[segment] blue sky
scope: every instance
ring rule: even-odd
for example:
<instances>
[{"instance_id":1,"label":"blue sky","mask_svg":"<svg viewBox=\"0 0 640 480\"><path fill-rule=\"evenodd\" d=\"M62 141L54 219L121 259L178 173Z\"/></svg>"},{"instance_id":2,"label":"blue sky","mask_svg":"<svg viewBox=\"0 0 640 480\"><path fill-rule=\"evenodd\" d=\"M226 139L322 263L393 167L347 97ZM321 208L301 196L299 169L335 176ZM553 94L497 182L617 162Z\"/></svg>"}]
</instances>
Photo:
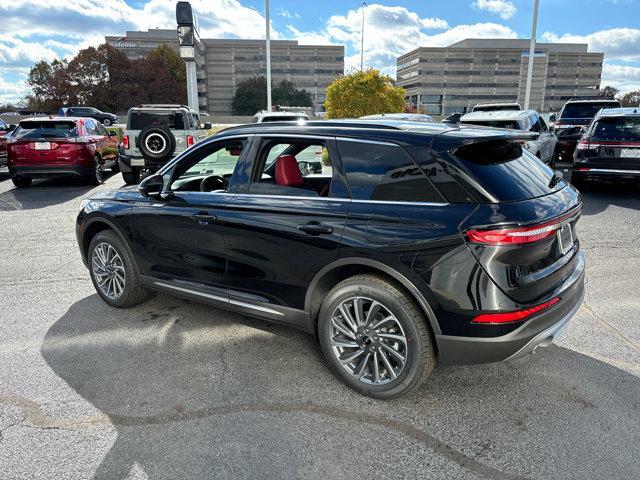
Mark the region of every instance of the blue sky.
<instances>
[{"instance_id":1,"label":"blue sky","mask_svg":"<svg viewBox=\"0 0 640 480\"><path fill-rule=\"evenodd\" d=\"M0 102L20 100L28 91L23 79L35 61L72 56L81 48L103 42L105 35L119 35L130 29L175 28L173 0L93 0L89 2L75 2L67 0L18 0L0 3L2 22L2 40L0 44ZM395 57L418 46L443 46L465 38L525 38L530 35L533 0L409 0L405 1L371 1L366 8L365 41L365 63L395 77ZM613 84L623 91L640 90L640 0L541 0L538 30L538 41L588 42L591 50L605 52L603 84ZM360 21L360 1L329 0L317 1L271 0L273 38L298 39L301 43L342 44L346 46L346 67L349 71L359 63ZM202 36L209 38L264 38L264 0L191 0L199 17Z\"/></svg>"}]
</instances>

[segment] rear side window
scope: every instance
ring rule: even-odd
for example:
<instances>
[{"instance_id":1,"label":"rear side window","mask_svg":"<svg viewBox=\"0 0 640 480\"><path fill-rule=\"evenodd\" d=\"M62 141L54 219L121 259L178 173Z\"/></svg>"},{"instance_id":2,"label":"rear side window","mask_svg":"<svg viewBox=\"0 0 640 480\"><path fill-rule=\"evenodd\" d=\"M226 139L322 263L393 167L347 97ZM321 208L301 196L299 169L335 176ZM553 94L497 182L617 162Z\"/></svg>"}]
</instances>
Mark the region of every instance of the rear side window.
<instances>
[{"instance_id":1,"label":"rear side window","mask_svg":"<svg viewBox=\"0 0 640 480\"><path fill-rule=\"evenodd\" d=\"M148 112L132 111L129 116L129 129L134 130L141 130L148 126L165 126L175 130L185 130L184 117L181 112Z\"/></svg>"},{"instance_id":2,"label":"rear side window","mask_svg":"<svg viewBox=\"0 0 640 480\"><path fill-rule=\"evenodd\" d=\"M430 202L442 202L443 199L421 170L400 146L343 140L338 142L340 156L345 170L353 199L360 200Z\"/></svg>"},{"instance_id":3,"label":"rear side window","mask_svg":"<svg viewBox=\"0 0 640 480\"><path fill-rule=\"evenodd\" d=\"M595 140L624 141L629 141L636 142L640 141L640 117L617 117L615 118L604 118L596 122L593 128L591 138Z\"/></svg>"},{"instance_id":4,"label":"rear side window","mask_svg":"<svg viewBox=\"0 0 640 480\"><path fill-rule=\"evenodd\" d=\"M291 116L266 116L262 119L262 123L268 122L272 122L291 121L306 120L306 118L302 116L299 116L293 115Z\"/></svg>"},{"instance_id":5,"label":"rear side window","mask_svg":"<svg viewBox=\"0 0 640 480\"><path fill-rule=\"evenodd\" d=\"M77 136L77 131L75 122L55 121L31 121L21 123L14 133L12 138L68 138Z\"/></svg>"},{"instance_id":6,"label":"rear side window","mask_svg":"<svg viewBox=\"0 0 640 480\"><path fill-rule=\"evenodd\" d=\"M476 143L458 148L453 155L462 163L474 182L488 194L500 202L516 201L539 197L552 193L567 185L563 180L553 185L552 180L554 173L552 169L514 142L501 140L494 140Z\"/></svg>"}]
</instances>

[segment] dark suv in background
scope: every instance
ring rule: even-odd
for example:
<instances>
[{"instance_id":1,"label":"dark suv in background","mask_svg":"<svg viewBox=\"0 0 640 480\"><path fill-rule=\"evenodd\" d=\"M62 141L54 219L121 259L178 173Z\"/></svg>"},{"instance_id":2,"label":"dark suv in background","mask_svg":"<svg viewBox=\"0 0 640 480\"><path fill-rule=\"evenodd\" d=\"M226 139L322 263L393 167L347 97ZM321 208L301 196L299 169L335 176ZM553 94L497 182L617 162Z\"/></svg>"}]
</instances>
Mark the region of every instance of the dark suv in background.
<instances>
[{"instance_id":1,"label":"dark suv in background","mask_svg":"<svg viewBox=\"0 0 640 480\"><path fill-rule=\"evenodd\" d=\"M620 108L600 110L578 144L575 151L572 178L572 184L584 188L586 180L640 180L640 107L634 108Z\"/></svg>"},{"instance_id":2,"label":"dark suv in background","mask_svg":"<svg viewBox=\"0 0 640 480\"><path fill-rule=\"evenodd\" d=\"M603 108L619 108L621 105L619 101L614 99L593 98L589 99L577 99L571 100L566 103L555 121L554 126L557 138L555 160L565 162L569 162L573 160L574 151L579 140L587 128L598 111Z\"/></svg>"},{"instance_id":3,"label":"dark suv in background","mask_svg":"<svg viewBox=\"0 0 640 480\"><path fill-rule=\"evenodd\" d=\"M60 109L59 115L71 117L79 117L92 118L106 126L110 126L113 124L118 123L118 116L114 114L101 111L92 107L68 107Z\"/></svg>"},{"instance_id":4,"label":"dark suv in background","mask_svg":"<svg viewBox=\"0 0 640 480\"><path fill-rule=\"evenodd\" d=\"M346 384L367 395L386 399L404 394L424 381L437 363L485 363L518 357L553 341L579 307L583 295L584 259L575 229L582 208L580 193L529 152L523 151L519 142L531 135L517 131L390 121L330 121L301 124L271 123L230 128L191 147L141 183L139 189L102 192L85 202L77 219L76 234L82 256L100 298L113 307L130 307L142 302L156 290L286 324L317 335L329 365ZM318 148L326 149L328 158L321 174L302 175L299 159Z\"/></svg>"}]
</instances>

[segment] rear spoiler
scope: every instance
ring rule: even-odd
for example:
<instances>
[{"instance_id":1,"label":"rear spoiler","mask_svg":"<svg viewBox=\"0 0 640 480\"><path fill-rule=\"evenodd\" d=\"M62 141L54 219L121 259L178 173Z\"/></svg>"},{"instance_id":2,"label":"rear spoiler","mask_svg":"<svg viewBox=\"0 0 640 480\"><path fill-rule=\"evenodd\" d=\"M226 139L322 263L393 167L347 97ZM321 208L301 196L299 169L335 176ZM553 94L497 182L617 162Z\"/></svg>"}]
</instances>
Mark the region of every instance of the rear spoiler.
<instances>
[{"instance_id":1,"label":"rear spoiler","mask_svg":"<svg viewBox=\"0 0 640 480\"><path fill-rule=\"evenodd\" d=\"M434 152L443 152L457 149L469 145L485 143L494 145L503 141L509 142L520 143L537 139L540 135L539 133L486 127L466 126L466 125L456 129L452 129L436 136L433 141L431 150Z\"/></svg>"}]
</instances>

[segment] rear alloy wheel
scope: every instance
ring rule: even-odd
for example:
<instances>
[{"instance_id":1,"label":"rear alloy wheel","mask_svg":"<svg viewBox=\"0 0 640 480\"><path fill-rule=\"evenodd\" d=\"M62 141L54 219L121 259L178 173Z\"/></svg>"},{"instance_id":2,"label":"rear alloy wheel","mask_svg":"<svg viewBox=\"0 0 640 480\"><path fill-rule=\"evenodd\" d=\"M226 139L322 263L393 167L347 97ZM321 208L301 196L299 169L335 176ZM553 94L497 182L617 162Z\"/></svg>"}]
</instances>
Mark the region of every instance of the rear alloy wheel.
<instances>
[{"instance_id":1,"label":"rear alloy wheel","mask_svg":"<svg viewBox=\"0 0 640 480\"><path fill-rule=\"evenodd\" d=\"M103 123L104 126L110 126L112 125L112 121L109 119L104 119L102 123Z\"/></svg>"},{"instance_id":2,"label":"rear alloy wheel","mask_svg":"<svg viewBox=\"0 0 640 480\"><path fill-rule=\"evenodd\" d=\"M94 159L93 164L92 171L89 178L89 183L93 185L99 185L103 183L103 176L102 165L100 159L96 156Z\"/></svg>"},{"instance_id":3,"label":"rear alloy wheel","mask_svg":"<svg viewBox=\"0 0 640 480\"><path fill-rule=\"evenodd\" d=\"M97 292L106 303L114 307L125 308L131 307L144 302L151 292L140 284L134 259L129 249L115 232L110 230L100 231L91 241L87 256L91 278Z\"/></svg>"},{"instance_id":4,"label":"rear alloy wheel","mask_svg":"<svg viewBox=\"0 0 640 480\"><path fill-rule=\"evenodd\" d=\"M371 275L360 275L341 282L330 292L322 306L318 321L318 332L324 354L336 374L348 385L364 394L379 398L392 398L406 394L424 381L433 369L435 362L435 349L424 315L407 295L393 284L381 278Z\"/></svg>"},{"instance_id":5,"label":"rear alloy wheel","mask_svg":"<svg viewBox=\"0 0 640 480\"><path fill-rule=\"evenodd\" d=\"M30 177L19 176L17 177L13 177L12 180L13 184L14 183L15 187L22 189L23 188L27 188L31 187L32 182L32 178Z\"/></svg>"}]
</instances>

